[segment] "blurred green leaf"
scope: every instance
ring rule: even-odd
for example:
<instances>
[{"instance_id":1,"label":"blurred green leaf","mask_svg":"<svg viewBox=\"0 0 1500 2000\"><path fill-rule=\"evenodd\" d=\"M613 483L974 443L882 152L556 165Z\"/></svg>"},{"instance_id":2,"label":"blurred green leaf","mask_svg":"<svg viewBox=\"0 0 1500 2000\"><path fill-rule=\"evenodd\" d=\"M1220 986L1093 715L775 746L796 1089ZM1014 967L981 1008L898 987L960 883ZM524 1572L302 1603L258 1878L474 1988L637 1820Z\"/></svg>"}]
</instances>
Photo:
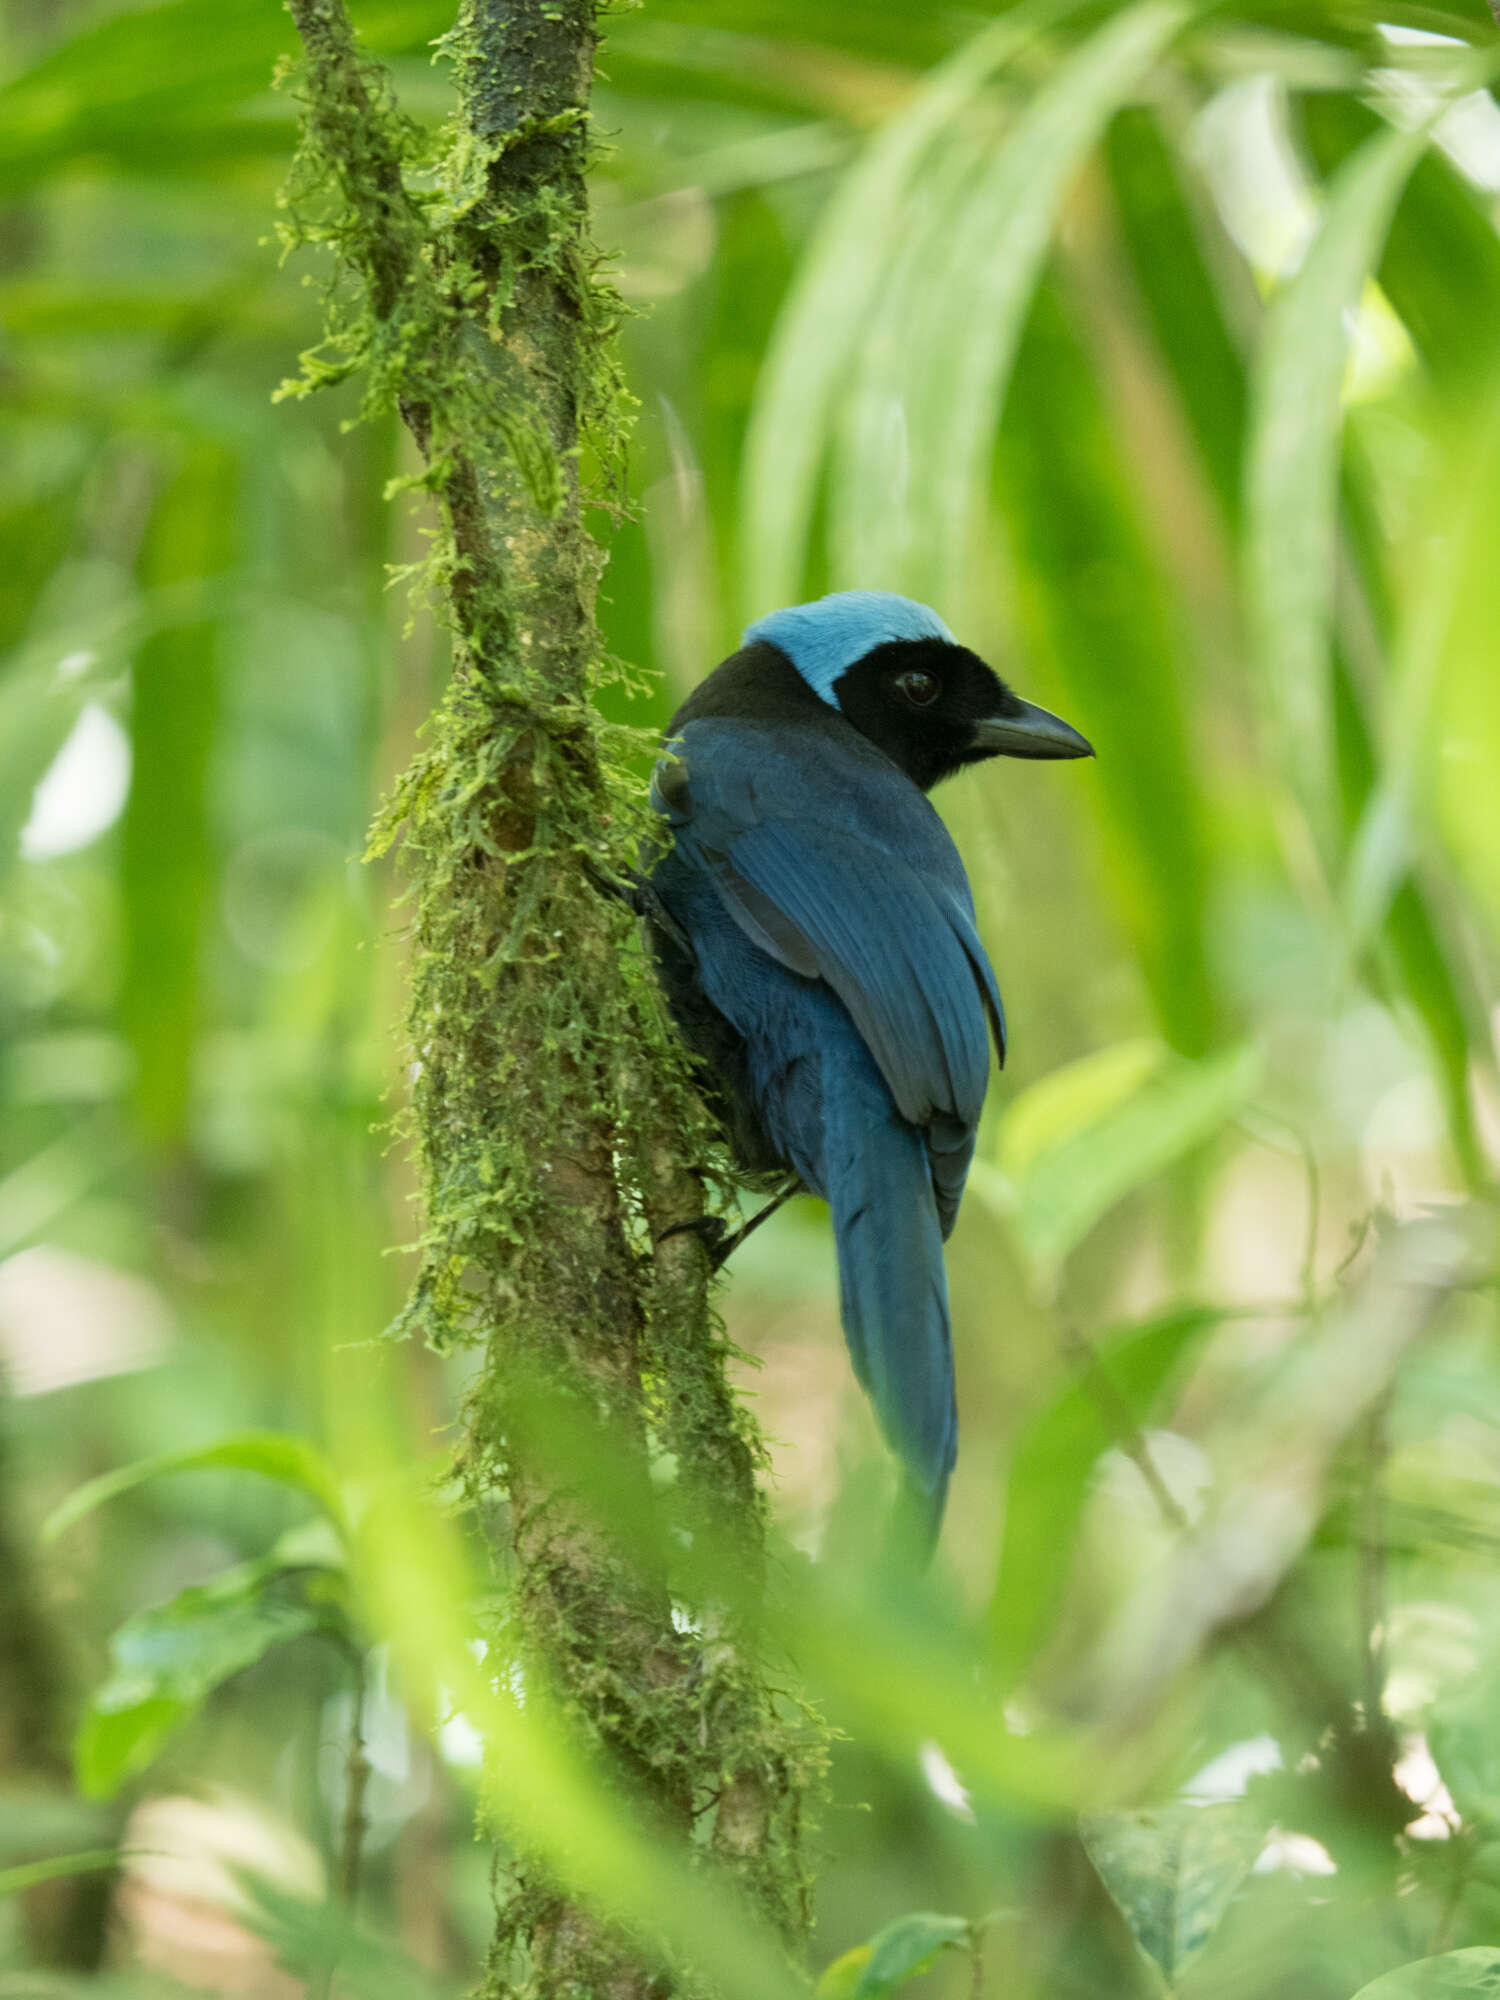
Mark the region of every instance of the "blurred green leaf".
<instances>
[{"instance_id":1,"label":"blurred green leaf","mask_svg":"<svg viewBox=\"0 0 1500 2000\"><path fill-rule=\"evenodd\" d=\"M1081 0L1031 0L992 24L928 77L905 108L886 124L844 179L799 267L765 359L746 438L741 508L745 607L754 615L797 598L802 590L817 480L835 402L897 244L904 200L923 163L976 93L1046 26L1072 12Z\"/></svg>"},{"instance_id":2,"label":"blurred green leaf","mask_svg":"<svg viewBox=\"0 0 1500 2000\"><path fill-rule=\"evenodd\" d=\"M1441 1706L1426 1728L1429 1749L1451 1797L1467 1825L1500 1831L1500 1736L1495 1727L1494 1679L1487 1677L1481 1683L1485 1692Z\"/></svg>"},{"instance_id":3,"label":"blurred green leaf","mask_svg":"<svg viewBox=\"0 0 1500 2000\"><path fill-rule=\"evenodd\" d=\"M0 1866L65 1847L96 1846L114 1834L115 1826L110 1812L62 1791L38 1791L30 1787L8 1786L0 1792Z\"/></svg>"},{"instance_id":4,"label":"blurred green leaf","mask_svg":"<svg viewBox=\"0 0 1500 2000\"><path fill-rule=\"evenodd\" d=\"M119 1849L110 1848L54 1857L45 1860L0 1870L0 1899L19 1894L46 1883L69 1878L81 1874L109 1870L118 1866L121 1858Z\"/></svg>"},{"instance_id":5,"label":"blurred green leaf","mask_svg":"<svg viewBox=\"0 0 1500 2000\"><path fill-rule=\"evenodd\" d=\"M1092 356L1073 326L1058 286L1039 291L1016 365L1015 385L999 440L996 484L1016 563L1016 607L1026 651L1047 671L1059 703L1095 744L1098 761L1075 777L1097 813L1096 861L1137 952L1164 1035L1183 1055L1203 1055L1215 1042L1217 1013L1206 943L1212 870L1208 809L1195 741L1198 662L1187 654L1156 557L1141 525L1140 502Z\"/></svg>"},{"instance_id":6,"label":"blurred green leaf","mask_svg":"<svg viewBox=\"0 0 1500 2000\"><path fill-rule=\"evenodd\" d=\"M132 782L122 827L121 862L124 968L118 1012L135 1059L134 1099L146 1134L161 1147L185 1138L198 1042L204 923L212 892L214 867L208 798L219 716L217 623L169 625L142 645L133 663L131 712ZM236 543L237 470L232 453L210 440L189 442L155 501L140 560L144 590L221 578L230 568Z\"/></svg>"},{"instance_id":7,"label":"blurred green leaf","mask_svg":"<svg viewBox=\"0 0 1500 2000\"><path fill-rule=\"evenodd\" d=\"M1445 394L1461 400L1486 386L1500 340L1500 241L1483 194L1435 147L1420 160L1408 180L1390 224L1378 268L1380 285L1416 346L1430 380ZM1300 105L1302 133L1317 165L1329 174L1384 128L1379 115L1349 92L1310 93Z\"/></svg>"},{"instance_id":8,"label":"blurred green leaf","mask_svg":"<svg viewBox=\"0 0 1500 2000\"><path fill-rule=\"evenodd\" d=\"M1193 0L1139 0L1113 14L1030 93L1019 116L931 246L927 284L913 284L905 294L920 312L935 302L932 286L940 270L942 339L921 343L896 337L889 343L903 369L916 362L905 413L911 489L902 511L913 538L905 562L887 578L888 587L913 589L960 614L968 599L972 527L987 493L994 442L1017 350L1065 196L1084 161L1116 113L1194 14ZM876 451L849 467L840 489L851 504L891 510L899 502L880 475L889 459L889 440L870 437Z\"/></svg>"},{"instance_id":9,"label":"blurred green leaf","mask_svg":"<svg viewBox=\"0 0 1500 2000\"><path fill-rule=\"evenodd\" d=\"M1138 1090L1032 1159L1013 1184L983 1161L975 1161L971 1183L982 1199L1012 1220L1021 1243L1043 1283L1054 1279L1063 1261L1111 1206L1213 1137L1248 1104L1260 1078L1261 1058L1255 1047L1245 1045L1199 1063L1178 1062L1144 1077Z\"/></svg>"},{"instance_id":10,"label":"blurred green leaf","mask_svg":"<svg viewBox=\"0 0 1500 2000\"><path fill-rule=\"evenodd\" d=\"M1210 1940L1264 1845L1266 1826L1243 1802L1218 1806L1177 1804L1147 1811L1095 1813L1081 1820L1080 1832L1089 1857L1143 1952L1157 1965L1170 1992L1182 1971Z\"/></svg>"},{"instance_id":11,"label":"blurred green leaf","mask_svg":"<svg viewBox=\"0 0 1500 2000\"><path fill-rule=\"evenodd\" d=\"M1500 1994L1500 1948L1482 1946L1462 1949L1411 1962L1388 1973L1360 1988L1352 2000L1448 2000L1449 1995Z\"/></svg>"},{"instance_id":12,"label":"blurred green leaf","mask_svg":"<svg viewBox=\"0 0 1500 2000\"><path fill-rule=\"evenodd\" d=\"M866 1943L843 1953L826 1967L819 1980L816 1990L816 2000L853 2000L865 1971L872 1957L872 1947Z\"/></svg>"},{"instance_id":13,"label":"blurred green leaf","mask_svg":"<svg viewBox=\"0 0 1500 2000\"><path fill-rule=\"evenodd\" d=\"M842 1955L826 1969L817 1987L818 2000L881 2000L932 1966L944 1951L966 1943L973 1933L967 1919L919 1911L893 1921L867 1944Z\"/></svg>"},{"instance_id":14,"label":"blurred green leaf","mask_svg":"<svg viewBox=\"0 0 1500 2000\"><path fill-rule=\"evenodd\" d=\"M1010 1454L1006 1474L1001 1550L989 1615L993 1655L1002 1677L1014 1679L1044 1639L1067 1582L1069 1562L1095 1467L1103 1452L1119 1442L1119 1416L1137 1425L1147 1424L1163 1387L1190 1352L1225 1316L1220 1309L1187 1306L1106 1337L1094 1346L1100 1380L1084 1374L1069 1381L1025 1423ZM1118 1402L1118 1413L1101 1399Z\"/></svg>"},{"instance_id":15,"label":"blurred green leaf","mask_svg":"<svg viewBox=\"0 0 1500 2000\"><path fill-rule=\"evenodd\" d=\"M1242 498L1242 458L1247 390L1243 363L1227 326L1213 276L1205 260L1200 234L1214 219L1188 207L1185 166L1168 141L1156 114L1145 107L1126 107L1107 134L1106 154L1120 227L1151 326L1227 522L1237 522Z\"/></svg>"},{"instance_id":16,"label":"blurred green leaf","mask_svg":"<svg viewBox=\"0 0 1500 2000\"><path fill-rule=\"evenodd\" d=\"M251 1928L271 1945L281 1967L309 1982L309 1990L317 1991L337 1968L338 1990L354 1994L358 2000L457 2000L458 1988L429 1976L389 1939L372 1937L331 1901L308 1902L262 1874L242 1869L237 1877L252 1906L246 1918Z\"/></svg>"},{"instance_id":17,"label":"blurred green leaf","mask_svg":"<svg viewBox=\"0 0 1500 2000\"><path fill-rule=\"evenodd\" d=\"M997 1164L1012 1179L1018 1182L1040 1155L1074 1137L1078 1132L1117 1109L1160 1071L1168 1052L1156 1041L1135 1039L1104 1048L1055 1069L1015 1097L1006 1108L1001 1129Z\"/></svg>"},{"instance_id":18,"label":"blurred green leaf","mask_svg":"<svg viewBox=\"0 0 1500 2000\"><path fill-rule=\"evenodd\" d=\"M279 1645L318 1630L351 1644L337 1571L289 1569L273 1558L237 1567L203 1585L188 1587L167 1603L132 1616L110 1639L113 1673L92 1696L75 1742L75 1766L80 1787L89 1797L106 1797L153 1760L170 1734L187 1720L217 1687Z\"/></svg>"},{"instance_id":19,"label":"blurred green leaf","mask_svg":"<svg viewBox=\"0 0 1500 2000\"><path fill-rule=\"evenodd\" d=\"M1263 697L1268 753L1286 775L1329 868L1338 851L1330 645L1334 615L1342 396L1353 318L1369 283L1402 188L1427 144L1429 123L1376 136L1340 169L1329 189L1321 223L1299 269L1274 298L1263 329L1252 372L1244 534L1246 590Z\"/></svg>"},{"instance_id":20,"label":"blurred green leaf","mask_svg":"<svg viewBox=\"0 0 1500 2000\"><path fill-rule=\"evenodd\" d=\"M42 1525L43 1539L56 1538L102 1504L153 1479L175 1473L220 1469L250 1472L300 1491L314 1501L342 1533L346 1524L343 1502L335 1476L324 1457L307 1440L275 1432L243 1432L226 1437L211 1445L164 1453L103 1474L78 1488L59 1505Z\"/></svg>"}]
</instances>

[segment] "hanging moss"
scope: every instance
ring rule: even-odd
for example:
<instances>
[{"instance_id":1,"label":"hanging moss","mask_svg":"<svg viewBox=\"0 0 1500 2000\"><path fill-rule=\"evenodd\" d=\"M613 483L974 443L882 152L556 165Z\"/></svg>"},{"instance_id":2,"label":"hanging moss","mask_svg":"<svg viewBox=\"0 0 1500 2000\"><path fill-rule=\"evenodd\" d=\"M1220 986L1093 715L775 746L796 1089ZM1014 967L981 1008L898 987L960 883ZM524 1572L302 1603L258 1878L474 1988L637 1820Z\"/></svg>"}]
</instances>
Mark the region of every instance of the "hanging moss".
<instances>
[{"instance_id":1,"label":"hanging moss","mask_svg":"<svg viewBox=\"0 0 1500 2000\"><path fill-rule=\"evenodd\" d=\"M716 1178L715 1136L643 962L626 908L599 885L625 878L647 826L626 762L635 735L603 724L590 697L611 673L593 616L603 553L585 527L585 509L619 510L631 406L618 365L619 298L598 271L587 233L588 104L596 21L586 0L466 0L443 46L457 80L458 116L434 148L399 110L384 73L358 50L341 0L289 0L308 57L297 79L303 135L287 188L285 240L332 252L325 332L283 394L301 394L359 375L365 414L399 408L420 448L438 522L416 582L451 624L456 670L416 757L374 830L374 853L398 843L413 876L410 1131L423 1177L422 1266L400 1328L441 1348L479 1344L485 1357L469 1402L463 1476L475 1501L506 1497L512 1578L504 1636L663 1825L740 1877L791 1940L806 1930L805 1889L798 1847L801 1798L822 1763L819 1733L768 1691L755 1646L752 1609L763 1546L759 1437L729 1388L700 1239L669 1227L698 1213ZM620 1939L562 1896L521 1857L504 1884L489 1991L521 1995L659 1993L644 1946ZM661 1524L663 1484L700 1546L733 1564L734 1601L699 1574L692 1633L678 1628Z\"/></svg>"}]
</instances>

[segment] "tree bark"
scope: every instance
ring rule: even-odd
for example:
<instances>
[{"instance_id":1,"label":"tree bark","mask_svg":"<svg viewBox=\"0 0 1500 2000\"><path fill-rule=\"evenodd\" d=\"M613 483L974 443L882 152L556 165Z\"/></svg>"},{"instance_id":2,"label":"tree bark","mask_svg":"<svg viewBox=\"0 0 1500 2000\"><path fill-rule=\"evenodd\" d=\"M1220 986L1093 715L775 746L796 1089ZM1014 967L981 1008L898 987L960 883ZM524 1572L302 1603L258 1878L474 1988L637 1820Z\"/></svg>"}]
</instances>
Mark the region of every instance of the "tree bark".
<instances>
[{"instance_id":1,"label":"tree bark","mask_svg":"<svg viewBox=\"0 0 1500 2000\"><path fill-rule=\"evenodd\" d=\"M341 0L288 0L305 48L303 141L289 186L290 240L328 243L359 287L330 293L328 331L293 392L363 372L366 410L399 407L421 451L441 524L429 573L454 633L455 675L378 837L400 836L417 875L412 964L413 1131L427 1198L422 1269L403 1324L438 1345L481 1342L485 1361L469 1403L464 1472L475 1499L508 1498L509 1636L663 1837L684 1842L712 1814L711 1838L701 1844L795 1943L807 1923L798 1842L801 1792L819 1757L804 1722L779 1708L758 1660L754 1610L764 1558L757 1436L729 1389L709 1310L707 1257L696 1234L668 1232L701 1211L712 1136L618 901L594 885L627 869L642 812L589 698L605 670L593 606L604 555L587 530L585 508L618 508L628 407L615 348L618 300L598 278L587 231L588 106L597 29L591 0L464 0L450 37L460 106L440 210L409 193L401 170L420 142L354 37ZM489 1992L641 2000L667 1991L659 1955L570 1899L520 1854L500 1906ZM669 1557L657 1446L673 1455L678 1476L665 1504L697 1558L690 1578ZM692 1622L672 1614L683 1589L692 1595Z\"/></svg>"}]
</instances>

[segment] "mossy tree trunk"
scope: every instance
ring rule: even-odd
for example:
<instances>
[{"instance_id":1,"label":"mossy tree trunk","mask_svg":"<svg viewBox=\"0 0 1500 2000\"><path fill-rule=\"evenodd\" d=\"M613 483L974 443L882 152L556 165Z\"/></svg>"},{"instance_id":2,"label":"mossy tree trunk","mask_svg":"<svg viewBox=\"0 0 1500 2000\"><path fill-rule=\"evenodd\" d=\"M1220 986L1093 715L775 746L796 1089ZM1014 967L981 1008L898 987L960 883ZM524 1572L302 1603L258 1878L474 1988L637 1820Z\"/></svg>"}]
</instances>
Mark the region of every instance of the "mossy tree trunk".
<instances>
[{"instance_id":1,"label":"mossy tree trunk","mask_svg":"<svg viewBox=\"0 0 1500 2000\"><path fill-rule=\"evenodd\" d=\"M684 1840L712 1814L712 1837L696 1847L738 1877L793 1943L806 1925L796 1828L810 1745L777 1708L757 1659L753 1610L763 1551L755 1434L727 1386L700 1238L671 1228L701 1211L710 1135L619 903L596 886L625 870L642 811L589 697L605 669L593 608L603 558L584 513L617 505L628 407L615 352L618 300L597 275L587 229L588 106L597 33L591 0L465 0L446 46L455 68L459 109L432 195L410 193L402 169L424 149L378 68L358 50L342 0L288 0L304 46L303 139L288 188L289 241L329 244L338 259L327 330L292 393L363 374L366 410L398 406L420 450L439 522L429 577L455 638L455 675L377 838L400 836L417 876L412 962L413 1125L426 1191L425 1254L405 1324L434 1343L481 1342L485 1362L470 1403L465 1474L476 1497L506 1494L514 1643L662 1831ZM492 1991L642 1997L664 1991L649 1949L615 1934L521 1858L499 1910ZM733 1570L735 1593L698 1592L691 1632L679 1628L660 1517L664 1504ZM679 1473L666 1502L652 1477L651 1448Z\"/></svg>"}]
</instances>

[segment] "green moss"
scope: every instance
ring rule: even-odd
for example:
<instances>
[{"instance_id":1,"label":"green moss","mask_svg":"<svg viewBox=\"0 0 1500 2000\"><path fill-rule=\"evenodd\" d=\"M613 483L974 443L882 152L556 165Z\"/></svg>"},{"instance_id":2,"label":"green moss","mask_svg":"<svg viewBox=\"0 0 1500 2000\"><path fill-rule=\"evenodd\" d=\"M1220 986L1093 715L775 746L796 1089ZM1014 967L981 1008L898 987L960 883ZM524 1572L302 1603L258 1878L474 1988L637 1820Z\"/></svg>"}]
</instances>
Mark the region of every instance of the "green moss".
<instances>
[{"instance_id":1,"label":"green moss","mask_svg":"<svg viewBox=\"0 0 1500 2000\"><path fill-rule=\"evenodd\" d=\"M549 1678L577 1727L679 1836L739 1875L791 1937L805 1929L805 1886L797 1850L802 1794L822 1758L819 1732L767 1688L755 1645L752 1581L762 1560L761 1441L729 1387L700 1244L666 1227L698 1212L724 1165L622 903L597 885L627 876L649 823L628 763L634 735L602 724L590 697L620 667L603 654L592 611L604 554L584 528L586 509L618 512L632 405L619 372L620 299L600 277L587 235L588 110L595 17L583 0L466 0L444 47L456 70L459 116L434 149L399 111L384 74L358 51L340 0L290 0L309 58L298 79L303 137L286 193L285 242L331 252L325 335L283 393L305 393L359 374L365 414L399 408L421 449L438 525L417 584L441 609L453 631L457 668L418 754L375 826L373 853L398 843L411 871L411 1130L425 1200L420 1273L399 1327L441 1348L480 1343L486 1356L470 1400L462 1476L476 1502L508 1502L512 1571L501 1639ZM501 1909L493 1977L507 1994L584 1993L614 1977L627 1949L520 1862ZM691 1578L669 1573L661 1517L673 1510L737 1580L733 1604L720 1602L712 1561ZM679 1630L671 1593L687 1589L704 1638ZM590 1489L577 1468L608 1465L613 1485ZM678 1471L663 1503L652 1457Z\"/></svg>"}]
</instances>

